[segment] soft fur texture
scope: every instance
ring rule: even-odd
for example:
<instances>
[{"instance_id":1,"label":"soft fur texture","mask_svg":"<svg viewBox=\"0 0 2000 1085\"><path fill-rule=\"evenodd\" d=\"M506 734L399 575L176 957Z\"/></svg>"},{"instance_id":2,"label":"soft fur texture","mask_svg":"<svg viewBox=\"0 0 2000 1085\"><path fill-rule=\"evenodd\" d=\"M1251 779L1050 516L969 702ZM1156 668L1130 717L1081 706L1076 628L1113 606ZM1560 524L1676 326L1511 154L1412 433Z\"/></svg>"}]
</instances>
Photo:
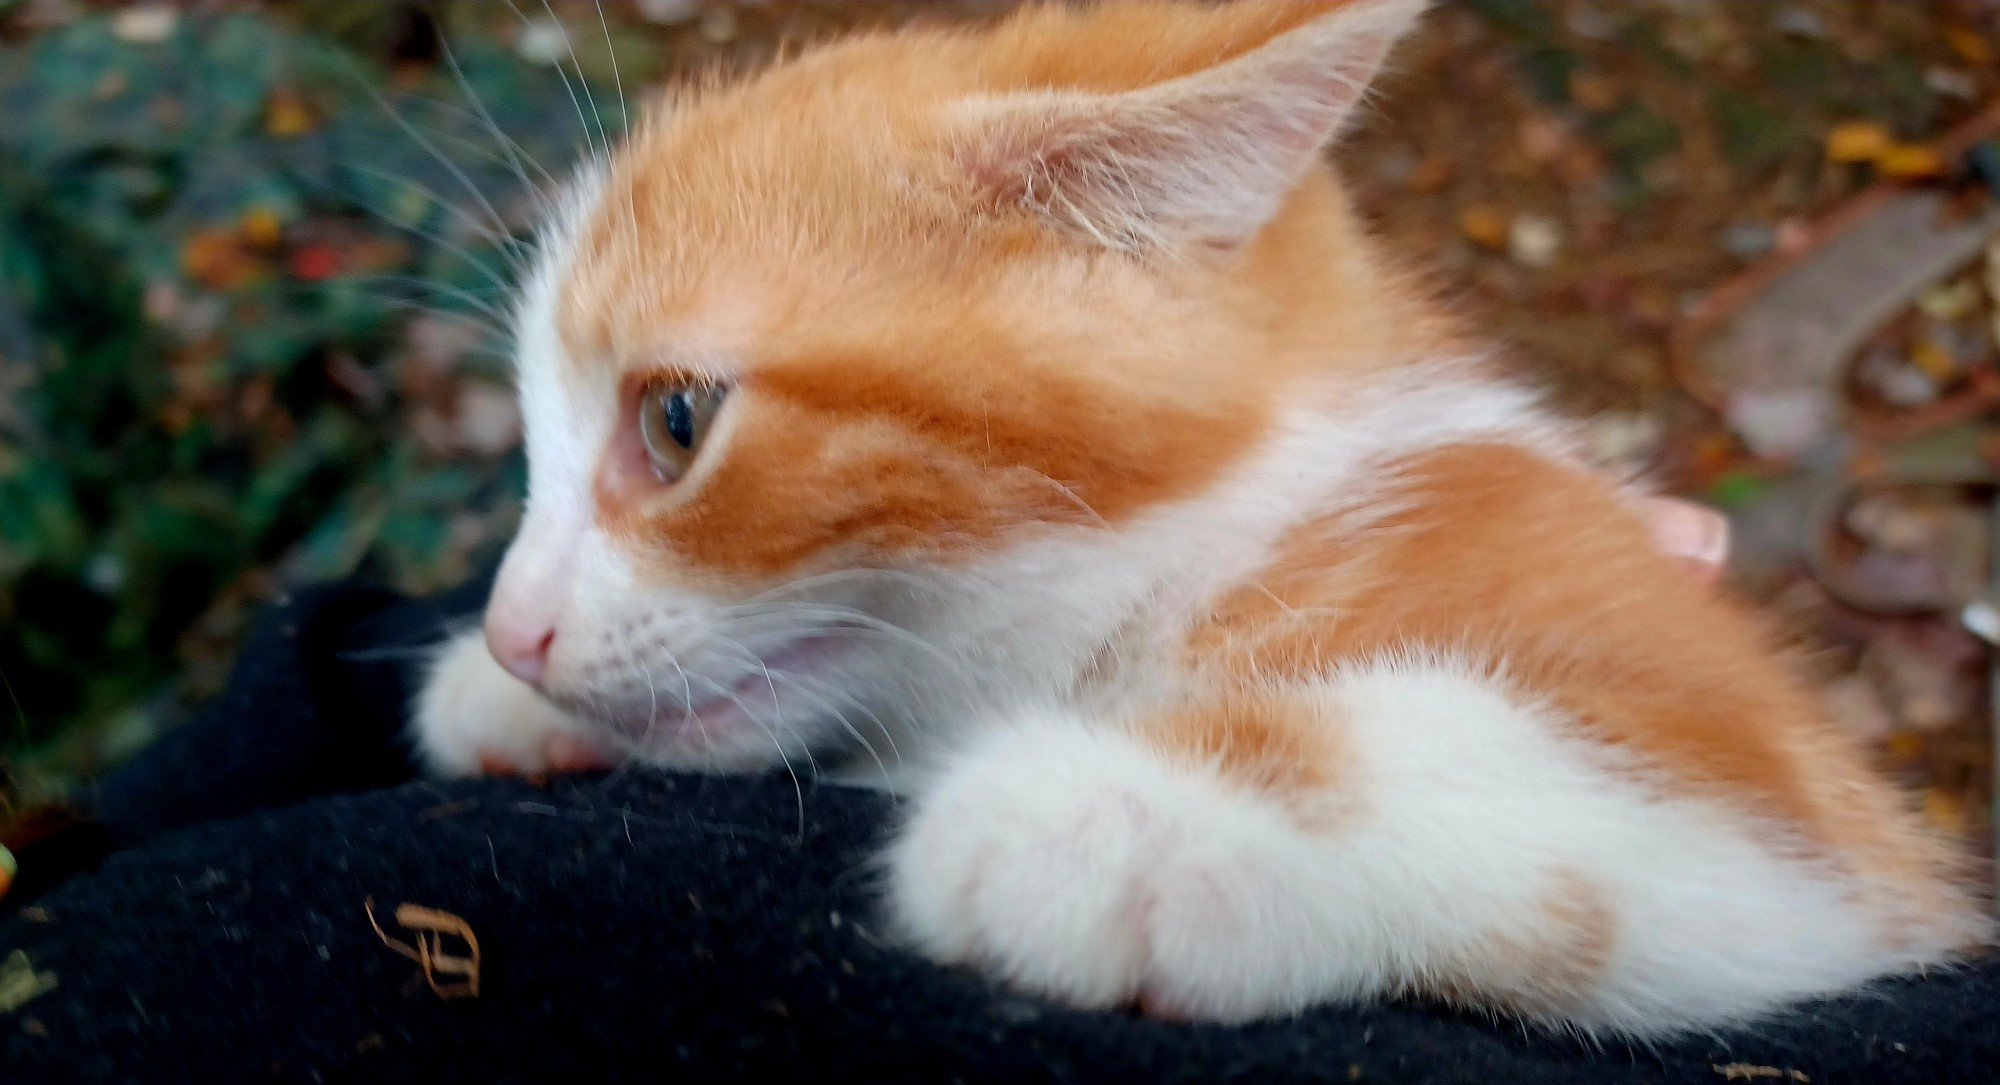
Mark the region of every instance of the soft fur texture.
<instances>
[{"instance_id":1,"label":"soft fur texture","mask_svg":"<svg viewBox=\"0 0 2000 1085\"><path fill-rule=\"evenodd\" d=\"M1233 1021L1412 991L1567 1028L1646 1035L1746 1021L1804 997L1945 961L1985 935L1948 858L1840 737L1753 619L1649 544L1636 493L1582 466L1566 425L1491 370L1477 347L1368 241L1319 157L1422 2L1129 2L1028 9L987 32L910 31L851 40L666 105L574 190L519 307L519 367L531 462L529 508L486 615L491 657L468 641L447 646L419 708L422 748L444 772L573 763L578 739L651 763L725 771L816 764L845 754L910 794L908 825L886 858L889 912L910 946L1075 1004ZM720 381L732 390L690 472L669 485L650 471L637 417L657 388L685 380Z\"/></svg>"}]
</instances>

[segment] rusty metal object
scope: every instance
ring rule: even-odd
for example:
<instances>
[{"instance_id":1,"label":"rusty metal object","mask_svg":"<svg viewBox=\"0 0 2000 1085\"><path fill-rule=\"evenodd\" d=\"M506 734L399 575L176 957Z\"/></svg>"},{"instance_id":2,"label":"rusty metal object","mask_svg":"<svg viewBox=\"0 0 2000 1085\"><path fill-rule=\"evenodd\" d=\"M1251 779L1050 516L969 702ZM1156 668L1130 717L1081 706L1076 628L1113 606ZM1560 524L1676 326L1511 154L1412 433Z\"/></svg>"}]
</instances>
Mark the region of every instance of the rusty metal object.
<instances>
[{"instance_id":1,"label":"rusty metal object","mask_svg":"<svg viewBox=\"0 0 2000 1085\"><path fill-rule=\"evenodd\" d=\"M1990 658L1988 694L1991 730L1989 750L1994 751L1990 820L1993 851L1990 857L1993 863L1990 885L1993 877L2000 877L2000 652ZM2000 543L1996 543L1996 555L1990 574L1988 596L1989 600L2000 600ZM2000 541L2000 502L1996 502L1992 510L1993 537ZM2000 891L1995 891L1993 903L1996 913L2000 913Z\"/></svg>"},{"instance_id":2,"label":"rusty metal object","mask_svg":"<svg viewBox=\"0 0 2000 1085\"><path fill-rule=\"evenodd\" d=\"M1788 441L1749 442L1753 453L1773 461L1790 461L1820 446L1831 435L1843 431L1867 441L1898 440L1970 418L2000 404L2000 378L1974 379L1962 390L1918 411L1890 412L1850 408L1844 391L1850 360L1872 333L1915 300L1924 288L1976 258L1989 241L2000 234L2000 201L1970 211L1945 190L1882 180L1807 229L1807 243L1723 283L1677 323L1670 336L1668 354L1678 381L1695 400L1732 419L1754 398L1778 403L1805 420ZM1932 145L1939 155L1954 162L2000 130L2000 101L1995 102Z\"/></svg>"}]
</instances>

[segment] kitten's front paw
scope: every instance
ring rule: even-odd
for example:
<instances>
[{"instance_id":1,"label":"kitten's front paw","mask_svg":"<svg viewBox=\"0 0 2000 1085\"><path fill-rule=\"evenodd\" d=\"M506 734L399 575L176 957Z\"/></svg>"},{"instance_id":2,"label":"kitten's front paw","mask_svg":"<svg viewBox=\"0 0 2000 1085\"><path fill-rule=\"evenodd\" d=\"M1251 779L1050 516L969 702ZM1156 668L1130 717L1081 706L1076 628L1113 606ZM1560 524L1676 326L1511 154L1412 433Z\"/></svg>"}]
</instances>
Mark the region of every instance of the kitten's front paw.
<instances>
[{"instance_id":1,"label":"kitten's front paw","mask_svg":"<svg viewBox=\"0 0 2000 1085\"><path fill-rule=\"evenodd\" d=\"M418 701L415 716L416 739L424 762L438 775L538 775L548 772L572 772L613 767L614 757L589 740L574 721L499 666L489 653L477 628L450 640L439 650Z\"/></svg>"},{"instance_id":2,"label":"kitten's front paw","mask_svg":"<svg viewBox=\"0 0 2000 1085\"><path fill-rule=\"evenodd\" d=\"M1162 1016L1235 1021L1297 1010L1326 992L1297 951L1311 935L1308 910L1292 895L1301 890L1270 843L1296 839L1296 831L1275 807L1225 789L1214 779L1167 763L1121 736L1092 734L1073 725L1011 732L970 751L918 801L914 816L890 854L891 906L902 933L933 959L987 968L1018 987L1087 1009L1135 1005Z\"/></svg>"}]
</instances>

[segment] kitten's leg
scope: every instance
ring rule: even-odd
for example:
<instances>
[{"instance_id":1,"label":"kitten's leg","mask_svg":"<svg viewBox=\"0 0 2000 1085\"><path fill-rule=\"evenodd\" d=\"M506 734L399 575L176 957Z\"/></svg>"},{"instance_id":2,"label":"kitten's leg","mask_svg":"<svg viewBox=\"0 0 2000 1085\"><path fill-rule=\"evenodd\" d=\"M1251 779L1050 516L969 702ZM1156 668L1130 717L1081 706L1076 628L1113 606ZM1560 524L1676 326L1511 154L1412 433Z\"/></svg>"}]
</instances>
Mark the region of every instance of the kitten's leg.
<instances>
[{"instance_id":1,"label":"kitten's leg","mask_svg":"<svg viewBox=\"0 0 2000 1085\"><path fill-rule=\"evenodd\" d=\"M611 758L590 741L578 723L498 665L488 650L477 627L452 639L439 648L416 705L413 731L424 763L438 775L513 774L578 771L611 766Z\"/></svg>"},{"instance_id":2,"label":"kitten's leg","mask_svg":"<svg viewBox=\"0 0 2000 1085\"><path fill-rule=\"evenodd\" d=\"M1091 1008L1139 1002L1166 1014L1232 1021L1295 1011L1316 1003L1419 994L1581 1028L1643 1034L1744 1020L1796 997L1839 990L1877 972L1936 958L1951 932L1910 927L1908 944L1888 947L1836 877L1773 854L1742 820L1692 799L1668 799L1566 738L1541 711L1519 705L1490 681L1446 667L1388 662L1284 694L1258 696L1172 719L1119 728L1058 712L993 731L960 755L917 799L911 820L890 854L892 909L904 933L935 959L983 965L1023 988Z\"/></svg>"}]
</instances>

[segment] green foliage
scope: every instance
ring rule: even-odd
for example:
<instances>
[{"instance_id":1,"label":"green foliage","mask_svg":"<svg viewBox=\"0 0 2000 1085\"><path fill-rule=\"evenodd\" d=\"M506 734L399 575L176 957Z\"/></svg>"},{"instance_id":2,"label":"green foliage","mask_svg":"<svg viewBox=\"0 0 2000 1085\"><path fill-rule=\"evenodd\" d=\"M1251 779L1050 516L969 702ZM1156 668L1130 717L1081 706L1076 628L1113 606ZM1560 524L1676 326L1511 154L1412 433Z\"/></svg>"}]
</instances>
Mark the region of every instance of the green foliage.
<instances>
[{"instance_id":1,"label":"green foliage","mask_svg":"<svg viewBox=\"0 0 2000 1085\"><path fill-rule=\"evenodd\" d=\"M536 199L519 174L545 188L582 144L582 128L557 69L525 63L473 22L454 28L456 60L484 107L520 147L496 141L445 63L413 66L391 81L379 64L396 34L352 19L337 30L363 54L301 24L236 12L177 18L162 36L134 32L112 15L88 17L0 49L0 674L13 698L0 755L70 745L65 764L83 769L105 751L80 740L210 689L251 607L284 586L363 570L415 591L447 584L508 529L521 479L518 458L487 439L456 444L413 422L429 416L451 434L467 386L504 373L495 319ZM414 310L436 328L475 327L458 349L416 341L405 325ZM622 122L615 95L598 86L608 125ZM382 19L406 17L398 5L381 4Z\"/></svg>"}]
</instances>

